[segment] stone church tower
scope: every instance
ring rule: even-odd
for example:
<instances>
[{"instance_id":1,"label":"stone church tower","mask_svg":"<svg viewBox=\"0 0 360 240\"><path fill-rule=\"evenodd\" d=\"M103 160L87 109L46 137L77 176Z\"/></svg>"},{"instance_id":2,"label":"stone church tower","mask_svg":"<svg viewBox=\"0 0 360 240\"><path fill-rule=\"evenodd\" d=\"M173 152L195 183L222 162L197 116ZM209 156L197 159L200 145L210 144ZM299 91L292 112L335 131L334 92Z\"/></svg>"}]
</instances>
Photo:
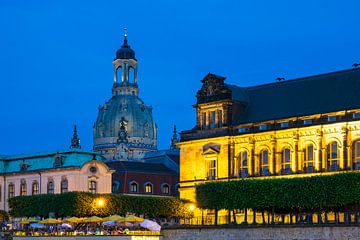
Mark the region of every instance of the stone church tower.
<instances>
[{"instance_id":1,"label":"stone church tower","mask_svg":"<svg viewBox=\"0 0 360 240\"><path fill-rule=\"evenodd\" d=\"M97 119L94 125L94 151L100 152L109 161L115 160L132 161L141 160L146 152L157 150L157 128L152 115L152 108L144 103L139 97L139 91L137 79L138 62L135 56L135 52L128 43L127 36L125 32L123 45L116 53L116 57L113 62L114 70L114 78L112 90L112 96L104 105L100 106Z\"/></svg>"}]
</instances>

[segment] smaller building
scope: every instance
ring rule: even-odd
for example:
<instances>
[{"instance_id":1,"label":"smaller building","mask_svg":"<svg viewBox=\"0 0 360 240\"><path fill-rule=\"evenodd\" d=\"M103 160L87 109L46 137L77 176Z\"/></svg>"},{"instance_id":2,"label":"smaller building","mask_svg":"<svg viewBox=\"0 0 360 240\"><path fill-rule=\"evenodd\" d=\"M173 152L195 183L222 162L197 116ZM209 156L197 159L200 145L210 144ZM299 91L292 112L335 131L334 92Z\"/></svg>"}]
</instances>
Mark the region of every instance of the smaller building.
<instances>
[{"instance_id":1,"label":"smaller building","mask_svg":"<svg viewBox=\"0 0 360 240\"><path fill-rule=\"evenodd\" d=\"M71 191L88 191L94 193L111 193L111 178L113 171L103 162L104 158L97 153L86 151L80 149L80 142L75 127L70 149L63 151L57 151L9 156L0 155L0 209L8 211L8 199L12 197L42 194L52 194L63 193Z\"/></svg>"},{"instance_id":2,"label":"smaller building","mask_svg":"<svg viewBox=\"0 0 360 240\"><path fill-rule=\"evenodd\" d=\"M178 168L179 156L179 150L163 150L165 151L147 152L142 162L136 161L118 161L106 162L109 168L117 170L113 173L112 192L115 193L145 195L172 196L178 196L179 166Z\"/></svg>"}]
</instances>

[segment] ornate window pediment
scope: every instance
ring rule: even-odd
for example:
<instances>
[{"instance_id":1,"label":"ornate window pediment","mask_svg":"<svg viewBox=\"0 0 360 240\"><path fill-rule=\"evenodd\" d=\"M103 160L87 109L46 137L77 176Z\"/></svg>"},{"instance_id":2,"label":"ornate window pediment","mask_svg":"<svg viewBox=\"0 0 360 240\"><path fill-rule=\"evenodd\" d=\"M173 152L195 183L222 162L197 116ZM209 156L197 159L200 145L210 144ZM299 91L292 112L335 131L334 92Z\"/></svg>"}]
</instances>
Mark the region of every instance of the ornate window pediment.
<instances>
[{"instance_id":1,"label":"ornate window pediment","mask_svg":"<svg viewBox=\"0 0 360 240\"><path fill-rule=\"evenodd\" d=\"M222 147L218 144L210 143L203 146L203 154L219 154L220 152L220 148Z\"/></svg>"}]
</instances>

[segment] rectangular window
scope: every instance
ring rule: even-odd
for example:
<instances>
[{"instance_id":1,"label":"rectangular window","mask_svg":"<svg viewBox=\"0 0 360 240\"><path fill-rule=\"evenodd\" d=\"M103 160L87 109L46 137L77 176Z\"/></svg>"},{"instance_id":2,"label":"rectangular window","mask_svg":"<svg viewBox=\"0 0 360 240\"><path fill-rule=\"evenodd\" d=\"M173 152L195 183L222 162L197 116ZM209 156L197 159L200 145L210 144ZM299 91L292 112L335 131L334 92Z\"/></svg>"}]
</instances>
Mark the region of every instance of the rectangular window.
<instances>
[{"instance_id":1,"label":"rectangular window","mask_svg":"<svg viewBox=\"0 0 360 240\"><path fill-rule=\"evenodd\" d=\"M263 131L268 129L268 125L260 125L259 128L260 131Z\"/></svg>"},{"instance_id":2,"label":"rectangular window","mask_svg":"<svg viewBox=\"0 0 360 240\"><path fill-rule=\"evenodd\" d=\"M8 198L11 198L15 196L15 192L14 185L13 184L9 184L8 189Z\"/></svg>"},{"instance_id":3,"label":"rectangular window","mask_svg":"<svg viewBox=\"0 0 360 240\"><path fill-rule=\"evenodd\" d=\"M217 127L216 126L216 111L211 111L210 114L210 124L211 128Z\"/></svg>"},{"instance_id":4,"label":"rectangular window","mask_svg":"<svg viewBox=\"0 0 360 240\"><path fill-rule=\"evenodd\" d=\"M303 121L304 126L305 125L309 125L313 123L313 120L311 119L307 119Z\"/></svg>"},{"instance_id":5,"label":"rectangular window","mask_svg":"<svg viewBox=\"0 0 360 240\"><path fill-rule=\"evenodd\" d=\"M358 113L353 113L353 118L356 119L360 118L360 112L356 112Z\"/></svg>"},{"instance_id":6,"label":"rectangular window","mask_svg":"<svg viewBox=\"0 0 360 240\"><path fill-rule=\"evenodd\" d=\"M205 128L206 126L206 112L203 112L202 115L202 127Z\"/></svg>"},{"instance_id":7,"label":"rectangular window","mask_svg":"<svg viewBox=\"0 0 360 240\"><path fill-rule=\"evenodd\" d=\"M289 122L281 122L280 124L281 128L284 128L289 127Z\"/></svg>"},{"instance_id":8,"label":"rectangular window","mask_svg":"<svg viewBox=\"0 0 360 240\"><path fill-rule=\"evenodd\" d=\"M245 133L249 131L250 130L246 127L241 127L243 128L239 128L239 133Z\"/></svg>"},{"instance_id":9,"label":"rectangular window","mask_svg":"<svg viewBox=\"0 0 360 240\"><path fill-rule=\"evenodd\" d=\"M216 158L212 159L207 160L207 178L208 180L212 180L216 179Z\"/></svg>"},{"instance_id":10,"label":"rectangular window","mask_svg":"<svg viewBox=\"0 0 360 240\"><path fill-rule=\"evenodd\" d=\"M89 181L88 185L89 184L88 188L89 186L89 192L94 194L97 193L97 185L96 181Z\"/></svg>"},{"instance_id":11,"label":"rectangular window","mask_svg":"<svg viewBox=\"0 0 360 240\"><path fill-rule=\"evenodd\" d=\"M328 122L332 122L337 120L337 117L335 116L328 116L327 119Z\"/></svg>"}]
</instances>

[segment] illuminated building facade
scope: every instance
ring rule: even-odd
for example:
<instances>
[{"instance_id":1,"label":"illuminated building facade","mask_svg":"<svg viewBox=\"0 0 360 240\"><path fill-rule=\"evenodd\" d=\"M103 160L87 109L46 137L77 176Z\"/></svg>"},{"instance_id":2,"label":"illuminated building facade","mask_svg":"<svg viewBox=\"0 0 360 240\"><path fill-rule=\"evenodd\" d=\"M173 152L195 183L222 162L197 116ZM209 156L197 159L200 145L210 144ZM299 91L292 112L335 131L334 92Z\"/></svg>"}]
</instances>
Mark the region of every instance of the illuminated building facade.
<instances>
[{"instance_id":1,"label":"illuminated building facade","mask_svg":"<svg viewBox=\"0 0 360 240\"><path fill-rule=\"evenodd\" d=\"M112 170L104 163L105 159L97 153L81 150L80 143L75 127L71 143L70 149L66 150L8 156L0 156L0 210L9 210L8 199L17 196L25 196L43 194L55 194L76 191L82 192L103 193L111 193Z\"/></svg>"},{"instance_id":2,"label":"illuminated building facade","mask_svg":"<svg viewBox=\"0 0 360 240\"><path fill-rule=\"evenodd\" d=\"M202 81L203 85L197 93L196 114L196 126L191 130L181 132L180 149L180 197L195 202L195 185L210 181L231 180L245 178L254 178L308 176L323 174L332 174L343 171L354 171L360 169L360 69L355 68L347 70L250 87L240 87L224 83L226 78L209 73ZM196 216L201 213L195 212Z\"/></svg>"}]
</instances>

